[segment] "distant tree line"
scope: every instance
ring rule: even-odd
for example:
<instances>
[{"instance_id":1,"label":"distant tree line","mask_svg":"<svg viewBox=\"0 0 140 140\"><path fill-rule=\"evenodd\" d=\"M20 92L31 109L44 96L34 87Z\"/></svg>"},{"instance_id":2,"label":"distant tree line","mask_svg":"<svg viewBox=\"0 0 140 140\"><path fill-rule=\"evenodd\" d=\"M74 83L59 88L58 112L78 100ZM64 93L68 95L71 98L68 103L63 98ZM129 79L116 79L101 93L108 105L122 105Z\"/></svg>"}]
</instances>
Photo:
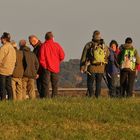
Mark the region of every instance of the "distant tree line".
<instances>
[{"instance_id":1,"label":"distant tree line","mask_svg":"<svg viewBox=\"0 0 140 140\"><path fill-rule=\"evenodd\" d=\"M71 88L86 88L86 74L81 74L79 69L80 61L79 59L69 59L71 60L62 63L61 66L60 78L59 85L60 87ZM136 79L135 85L135 89L140 89L140 73L139 73ZM103 79L102 86L102 87L106 88L106 86L104 81Z\"/></svg>"}]
</instances>

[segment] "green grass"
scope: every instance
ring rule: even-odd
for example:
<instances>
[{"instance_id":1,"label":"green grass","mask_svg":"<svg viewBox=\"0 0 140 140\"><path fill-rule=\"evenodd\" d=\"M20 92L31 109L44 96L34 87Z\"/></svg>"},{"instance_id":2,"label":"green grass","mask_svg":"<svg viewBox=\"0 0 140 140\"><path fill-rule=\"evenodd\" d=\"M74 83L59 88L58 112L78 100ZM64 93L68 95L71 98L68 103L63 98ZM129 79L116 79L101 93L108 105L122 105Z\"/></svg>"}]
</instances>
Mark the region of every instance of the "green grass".
<instances>
[{"instance_id":1,"label":"green grass","mask_svg":"<svg viewBox=\"0 0 140 140\"><path fill-rule=\"evenodd\" d=\"M51 99L43 100L39 100L19 102L0 102L0 139L5 140L97 140L140 140L140 98L124 99L113 99L103 98L99 99L77 98L67 98L60 97L52 100Z\"/></svg>"}]
</instances>

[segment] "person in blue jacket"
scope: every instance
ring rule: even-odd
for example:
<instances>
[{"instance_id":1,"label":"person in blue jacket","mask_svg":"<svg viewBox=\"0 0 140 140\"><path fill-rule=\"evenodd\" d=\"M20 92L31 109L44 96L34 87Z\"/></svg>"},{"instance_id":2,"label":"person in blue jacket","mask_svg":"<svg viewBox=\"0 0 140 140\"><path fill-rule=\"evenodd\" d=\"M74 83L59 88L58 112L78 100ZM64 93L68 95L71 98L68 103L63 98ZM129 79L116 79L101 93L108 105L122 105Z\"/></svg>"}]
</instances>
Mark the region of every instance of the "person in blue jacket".
<instances>
[{"instance_id":1,"label":"person in blue jacket","mask_svg":"<svg viewBox=\"0 0 140 140\"><path fill-rule=\"evenodd\" d=\"M118 45L117 41L113 40L110 43L109 48L110 54L108 58L108 63L106 69L106 75L108 83L109 93L110 97L119 97L120 95L120 70L117 58L118 52Z\"/></svg>"}]
</instances>

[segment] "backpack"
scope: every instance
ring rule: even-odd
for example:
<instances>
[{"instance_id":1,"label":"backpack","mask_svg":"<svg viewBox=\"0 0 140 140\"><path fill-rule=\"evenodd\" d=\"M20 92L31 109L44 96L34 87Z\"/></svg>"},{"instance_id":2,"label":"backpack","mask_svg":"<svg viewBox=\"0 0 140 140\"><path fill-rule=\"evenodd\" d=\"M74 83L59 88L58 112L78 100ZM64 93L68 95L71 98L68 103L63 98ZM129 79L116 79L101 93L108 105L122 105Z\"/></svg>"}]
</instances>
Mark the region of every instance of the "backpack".
<instances>
[{"instance_id":1,"label":"backpack","mask_svg":"<svg viewBox=\"0 0 140 140\"><path fill-rule=\"evenodd\" d=\"M98 64L100 65L105 64L107 63L105 59L106 55L105 48L104 50L105 47L103 43L102 45L100 44L96 45L95 43L91 48L90 50L91 60L91 64L95 65L93 64L97 65L95 64L99 65Z\"/></svg>"},{"instance_id":2,"label":"backpack","mask_svg":"<svg viewBox=\"0 0 140 140\"><path fill-rule=\"evenodd\" d=\"M128 69L135 70L136 66L136 60L135 53L135 49L133 48L129 49L124 49L122 50L121 63L121 69L128 68Z\"/></svg>"}]
</instances>

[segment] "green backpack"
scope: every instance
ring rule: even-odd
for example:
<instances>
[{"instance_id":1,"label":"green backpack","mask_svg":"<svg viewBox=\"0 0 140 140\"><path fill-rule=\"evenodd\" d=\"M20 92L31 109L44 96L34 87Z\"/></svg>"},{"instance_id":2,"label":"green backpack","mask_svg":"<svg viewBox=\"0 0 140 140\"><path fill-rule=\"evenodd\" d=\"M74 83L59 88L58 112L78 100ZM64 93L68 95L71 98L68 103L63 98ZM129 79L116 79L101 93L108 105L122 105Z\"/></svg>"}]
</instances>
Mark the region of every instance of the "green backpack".
<instances>
[{"instance_id":1,"label":"green backpack","mask_svg":"<svg viewBox=\"0 0 140 140\"><path fill-rule=\"evenodd\" d=\"M131 49L124 49L122 50L121 63L121 69L128 68L132 70L135 70L136 66L136 60L135 53L135 49L133 48Z\"/></svg>"},{"instance_id":2,"label":"green backpack","mask_svg":"<svg viewBox=\"0 0 140 140\"><path fill-rule=\"evenodd\" d=\"M96 46L95 44L95 46L91 48L91 50L92 62L90 63L95 64L100 64L103 65L101 64L106 64L105 58L106 56L106 54L104 49L104 45L98 45Z\"/></svg>"}]
</instances>

